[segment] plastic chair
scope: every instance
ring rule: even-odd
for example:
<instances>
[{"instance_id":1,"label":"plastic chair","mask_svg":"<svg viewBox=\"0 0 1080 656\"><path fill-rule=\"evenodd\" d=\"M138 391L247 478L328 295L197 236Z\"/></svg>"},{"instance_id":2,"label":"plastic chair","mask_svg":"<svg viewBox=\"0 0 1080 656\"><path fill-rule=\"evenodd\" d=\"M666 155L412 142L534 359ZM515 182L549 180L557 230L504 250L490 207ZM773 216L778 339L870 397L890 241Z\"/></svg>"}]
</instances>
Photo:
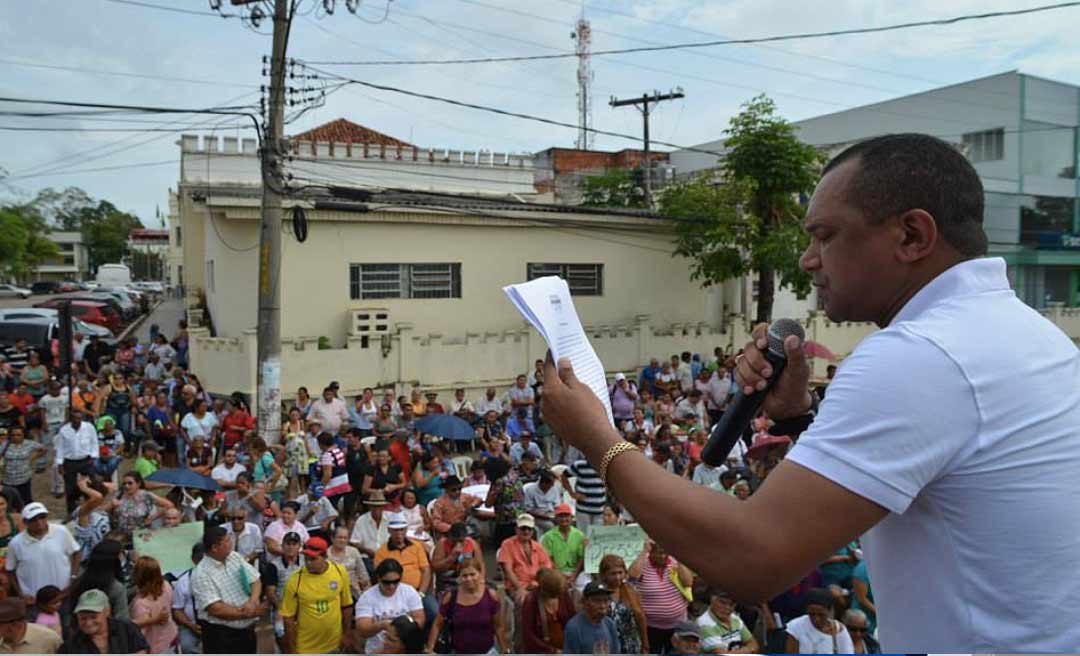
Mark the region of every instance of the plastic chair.
<instances>
[{"instance_id":1,"label":"plastic chair","mask_svg":"<svg viewBox=\"0 0 1080 656\"><path fill-rule=\"evenodd\" d=\"M455 469L455 473L460 480L465 481L470 476L473 459L469 456L457 456L451 459Z\"/></svg>"}]
</instances>

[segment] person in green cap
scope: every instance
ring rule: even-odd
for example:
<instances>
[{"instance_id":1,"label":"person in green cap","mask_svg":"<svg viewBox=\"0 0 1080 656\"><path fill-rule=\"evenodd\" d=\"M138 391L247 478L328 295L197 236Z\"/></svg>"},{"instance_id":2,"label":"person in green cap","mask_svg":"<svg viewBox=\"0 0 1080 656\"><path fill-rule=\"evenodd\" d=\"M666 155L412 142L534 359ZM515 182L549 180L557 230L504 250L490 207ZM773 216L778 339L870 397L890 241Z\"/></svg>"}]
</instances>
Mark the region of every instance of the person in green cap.
<instances>
[{"instance_id":1,"label":"person in green cap","mask_svg":"<svg viewBox=\"0 0 1080 656\"><path fill-rule=\"evenodd\" d=\"M89 589L81 594L74 610L77 620L77 626L70 639L61 646L59 653L78 654L98 653L103 654L146 654L149 650L149 646L139 628L130 621L112 617L110 602L106 593L98 589Z\"/></svg>"}]
</instances>

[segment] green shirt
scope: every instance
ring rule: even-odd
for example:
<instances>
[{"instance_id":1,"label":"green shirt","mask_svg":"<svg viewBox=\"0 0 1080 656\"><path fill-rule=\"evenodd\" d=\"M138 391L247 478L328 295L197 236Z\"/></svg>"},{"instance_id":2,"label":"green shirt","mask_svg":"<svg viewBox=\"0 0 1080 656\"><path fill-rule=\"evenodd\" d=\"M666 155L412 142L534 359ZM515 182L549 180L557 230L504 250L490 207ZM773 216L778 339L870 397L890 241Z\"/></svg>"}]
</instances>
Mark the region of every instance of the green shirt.
<instances>
[{"instance_id":1,"label":"green shirt","mask_svg":"<svg viewBox=\"0 0 1080 656\"><path fill-rule=\"evenodd\" d=\"M144 480L159 469L159 466L156 462L140 456L135 462L133 467L135 471L139 473Z\"/></svg>"},{"instance_id":2,"label":"green shirt","mask_svg":"<svg viewBox=\"0 0 1080 656\"><path fill-rule=\"evenodd\" d=\"M551 558L555 566L564 574L574 573L584 558L585 542L585 536L577 527L571 526L568 536L564 538L558 526L546 532L541 540L542 545Z\"/></svg>"}]
</instances>

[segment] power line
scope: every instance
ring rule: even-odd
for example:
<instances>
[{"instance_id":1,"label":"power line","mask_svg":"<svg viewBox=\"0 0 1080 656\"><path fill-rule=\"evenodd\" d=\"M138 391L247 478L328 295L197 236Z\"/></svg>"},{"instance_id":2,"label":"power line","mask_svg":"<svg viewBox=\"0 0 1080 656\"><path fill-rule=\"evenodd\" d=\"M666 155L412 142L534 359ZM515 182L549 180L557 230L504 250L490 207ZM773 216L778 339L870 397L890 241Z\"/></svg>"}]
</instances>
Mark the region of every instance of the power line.
<instances>
[{"instance_id":1,"label":"power line","mask_svg":"<svg viewBox=\"0 0 1080 656\"><path fill-rule=\"evenodd\" d=\"M102 75L167 81L218 86L259 88L259 85L245 84L233 82L146 74L104 70L30 62L6 59L0 59L0 64L24 67L36 68Z\"/></svg>"},{"instance_id":2,"label":"power line","mask_svg":"<svg viewBox=\"0 0 1080 656\"><path fill-rule=\"evenodd\" d=\"M48 132L66 132L105 133L128 132L140 133L151 132L167 132L172 133L185 130L191 127L187 126L180 128L83 128L49 127L5 126L0 126L0 130L9 131ZM231 126L222 126L228 129L252 129L252 126L248 125L235 124Z\"/></svg>"},{"instance_id":3,"label":"power line","mask_svg":"<svg viewBox=\"0 0 1080 656\"><path fill-rule=\"evenodd\" d=\"M191 15L210 16L221 18L234 18L241 16L238 14L232 14L221 12L193 10L173 7L135 0L105 0L113 3L129 5Z\"/></svg>"},{"instance_id":4,"label":"power line","mask_svg":"<svg viewBox=\"0 0 1080 656\"><path fill-rule=\"evenodd\" d=\"M699 48L729 45L743 45L811 39L860 34L868 34L930 26L942 26L977 20L1023 15L1080 6L1079 0L1016 10L988 12L931 20L900 23L890 25L818 32L811 32L742 39L727 39L618 49L596 50L590 56L600 56ZM548 60L575 58L578 54L571 52L546 55L530 55L475 58L443 59L342 61L310 61L305 63L317 65L339 65L362 66L474 64L519 61Z\"/></svg>"},{"instance_id":5,"label":"power line","mask_svg":"<svg viewBox=\"0 0 1080 656\"><path fill-rule=\"evenodd\" d=\"M19 180L42 177L99 172L125 169L132 168L139 168L155 166L159 166L167 164L178 164L178 160L173 159L150 162L144 162L113 166L84 169L78 169L62 171L55 171L17 176L13 176L3 179L6 181Z\"/></svg>"}]
</instances>

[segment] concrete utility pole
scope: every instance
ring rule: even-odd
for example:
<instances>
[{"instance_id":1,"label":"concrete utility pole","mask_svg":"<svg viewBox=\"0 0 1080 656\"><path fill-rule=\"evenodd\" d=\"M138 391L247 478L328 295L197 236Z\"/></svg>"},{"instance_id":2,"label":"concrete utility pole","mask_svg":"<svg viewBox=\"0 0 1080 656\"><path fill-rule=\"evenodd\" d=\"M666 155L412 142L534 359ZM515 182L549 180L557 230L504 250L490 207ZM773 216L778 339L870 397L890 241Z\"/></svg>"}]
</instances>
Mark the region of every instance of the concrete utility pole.
<instances>
[{"instance_id":1,"label":"concrete utility pole","mask_svg":"<svg viewBox=\"0 0 1080 656\"><path fill-rule=\"evenodd\" d=\"M651 96L647 93L638 98L618 99L612 96L609 103L610 107L619 107L631 105L637 106L643 117L644 169L644 193L646 206L651 210L653 206L652 199L652 163L650 151L649 119L650 113L650 103L654 104L659 102L683 98L685 95L680 87L666 94L661 94L655 90Z\"/></svg>"},{"instance_id":2,"label":"concrete utility pole","mask_svg":"<svg viewBox=\"0 0 1080 656\"><path fill-rule=\"evenodd\" d=\"M281 259L281 229L283 210L281 191L284 181L281 166L283 144L285 59L289 26L289 0L276 0L273 21L273 39L270 72L268 124L263 139L261 154L262 180L262 202L260 226L257 346L257 434L271 443L276 443L280 434L281 368L280 296L279 292Z\"/></svg>"}]
</instances>

